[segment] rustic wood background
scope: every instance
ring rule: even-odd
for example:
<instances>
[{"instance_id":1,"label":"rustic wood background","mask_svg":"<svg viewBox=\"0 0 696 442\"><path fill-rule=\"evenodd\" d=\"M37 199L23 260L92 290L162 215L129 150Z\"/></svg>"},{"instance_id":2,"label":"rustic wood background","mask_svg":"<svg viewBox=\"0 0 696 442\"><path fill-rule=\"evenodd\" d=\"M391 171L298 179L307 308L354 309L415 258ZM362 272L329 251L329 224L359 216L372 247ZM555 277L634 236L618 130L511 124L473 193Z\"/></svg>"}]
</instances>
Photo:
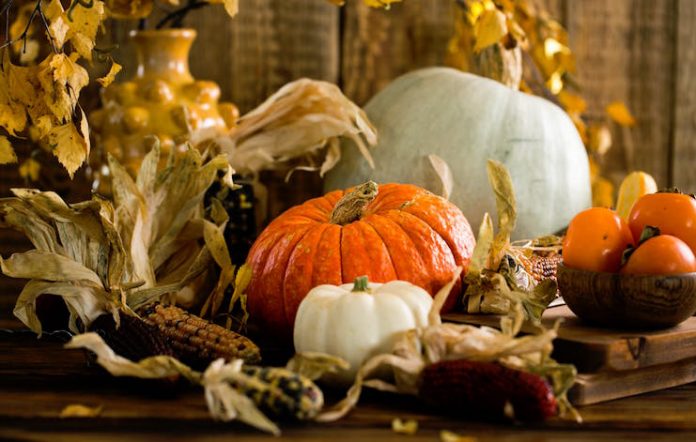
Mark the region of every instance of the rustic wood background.
<instances>
[{"instance_id":1,"label":"rustic wood background","mask_svg":"<svg viewBox=\"0 0 696 442\"><path fill-rule=\"evenodd\" d=\"M453 0L407 0L392 5L389 11L368 9L360 0L347 0L345 8L337 8L323 0L243 0L236 19L229 19L219 5L192 12L185 24L198 30L199 35L191 54L191 69L197 78L214 80L221 86L223 99L235 102L243 112L250 110L286 82L303 76L338 83L351 98L361 105L399 74L421 67L442 64L453 27ZM592 119L601 118L605 105L614 100L623 100L637 118L637 125L631 129L613 128L614 144L606 160L606 168L617 183L628 170L641 169L653 174L660 186L674 185L691 192L696 192L696 148L690 140L696 136L696 90L693 79L696 75L696 2L692 0L543 0L543 4L569 30L570 44L577 58L577 80L589 105L587 116ZM109 30L119 48L114 55L126 67L119 77L124 80L133 74L134 57L126 35L135 23L111 23ZM0 169L0 196L7 195L9 187L22 184L10 168ZM0 253L5 257L21 245L0 232ZM96 89L82 97L89 103L97 103ZM303 180L300 173L292 179Z\"/></svg>"}]
</instances>

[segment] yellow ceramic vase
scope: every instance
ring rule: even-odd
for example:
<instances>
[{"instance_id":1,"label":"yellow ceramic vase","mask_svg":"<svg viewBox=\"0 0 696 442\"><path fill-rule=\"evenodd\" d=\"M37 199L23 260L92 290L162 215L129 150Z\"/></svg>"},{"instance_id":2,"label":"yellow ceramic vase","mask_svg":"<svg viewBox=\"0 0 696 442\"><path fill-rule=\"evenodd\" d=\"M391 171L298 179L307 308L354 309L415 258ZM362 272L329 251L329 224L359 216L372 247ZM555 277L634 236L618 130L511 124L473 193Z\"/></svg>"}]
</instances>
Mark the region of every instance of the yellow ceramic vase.
<instances>
[{"instance_id":1,"label":"yellow ceramic vase","mask_svg":"<svg viewBox=\"0 0 696 442\"><path fill-rule=\"evenodd\" d=\"M151 134L159 139L164 162L172 150L184 148L186 141L198 141L223 133L233 127L239 115L237 108L231 103L218 103L220 89L214 82L195 80L189 70L188 55L197 33L191 29L132 31L131 37L135 45L138 59L137 73L132 80L121 83L114 83L102 91L103 108L93 112L90 118L97 147L101 152L101 165L95 168L95 188L105 191L105 176L109 174L104 161L107 152L123 164L131 174L135 175L145 154L152 147Z\"/></svg>"}]
</instances>

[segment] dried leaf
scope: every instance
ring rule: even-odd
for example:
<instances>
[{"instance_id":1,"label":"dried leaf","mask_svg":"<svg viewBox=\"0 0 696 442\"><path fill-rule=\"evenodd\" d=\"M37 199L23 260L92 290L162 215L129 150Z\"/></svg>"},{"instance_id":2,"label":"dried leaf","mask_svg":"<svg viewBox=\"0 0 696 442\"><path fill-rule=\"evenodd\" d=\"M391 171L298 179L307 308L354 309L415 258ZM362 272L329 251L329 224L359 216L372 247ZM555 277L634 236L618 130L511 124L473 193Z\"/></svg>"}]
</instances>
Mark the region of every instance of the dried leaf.
<instances>
[{"instance_id":1,"label":"dried leaf","mask_svg":"<svg viewBox=\"0 0 696 442\"><path fill-rule=\"evenodd\" d=\"M24 43L21 51L19 60L20 64L25 65L32 63L36 60L39 54L40 46L36 40L27 38L26 42Z\"/></svg>"},{"instance_id":2,"label":"dried leaf","mask_svg":"<svg viewBox=\"0 0 696 442\"><path fill-rule=\"evenodd\" d=\"M38 95L52 113L57 121L71 121L74 114L80 92L83 87L87 85L89 80L87 71L75 62L75 58L64 54L52 54L39 64L37 78L42 90ZM29 100L32 101L36 99L36 95ZM32 91L33 95L38 91Z\"/></svg>"},{"instance_id":3,"label":"dried leaf","mask_svg":"<svg viewBox=\"0 0 696 442\"><path fill-rule=\"evenodd\" d=\"M104 290L97 286L79 285L69 282L47 282L31 280L25 286L19 296L13 312L15 316L34 332L41 336L42 327L39 319L36 314L36 301L39 296L46 294L60 296L65 302L70 312L70 320L69 324L71 331L78 333L76 319L79 318L84 326L88 326L94 320L105 312L115 312L115 305Z\"/></svg>"},{"instance_id":4,"label":"dried leaf","mask_svg":"<svg viewBox=\"0 0 696 442\"><path fill-rule=\"evenodd\" d=\"M5 51L0 67L0 127L4 128L10 135L16 135L17 132L23 131L26 125L27 118L25 109L19 101L17 96L23 92L23 89L30 89L29 83L17 80L17 73L22 70L11 63L9 51Z\"/></svg>"},{"instance_id":5,"label":"dried leaf","mask_svg":"<svg viewBox=\"0 0 696 442\"><path fill-rule=\"evenodd\" d=\"M236 304L240 301L245 298L244 294L251 281L252 275L251 267L245 263L238 270L235 278L233 294L232 295L228 307L228 312L227 329L231 328L232 322L231 314ZM246 318L249 316L244 302L242 302L242 310L245 316L241 323L243 327L246 323Z\"/></svg>"},{"instance_id":6,"label":"dried leaf","mask_svg":"<svg viewBox=\"0 0 696 442\"><path fill-rule=\"evenodd\" d=\"M503 164L494 160L488 160L487 167L489 181L494 192L496 200L496 206L498 218L498 231L491 247L488 269L496 270L500 264L500 262L505 253L505 249L509 246L511 234L514 230L516 222L516 204L513 185L509 172Z\"/></svg>"},{"instance_id":7,"label":"dried leaf","mask_svg":"<svg viewBox=\"0 0 696 442\"><path fill-rule=\"evenodd\" d=\"M68 38L78 53L84 58L88 60L92 60L92 50L94 47L98 31L102 21L106 18L104 4L101 0L92 0L88 3L76 2L78 6L71 5L71 8L65 14L69 23L70 27L68 34Z\"/></svg>"},{"instance_id":8,"label":"dried leaf","mask_svg":"<svg viewBox=\"0 0 696 442\"><path fill-rule=\"evenodd\" d=\"M59 415L60 418L89 418L96 417L100 416L103 409L103 405L92 407L80 404L71 404L64 407L61 411Z\"/></svg>"},{"instance_id":9,"label":"dried leaf","mask_svg":"<svg viewBox=\"0 0 696 442\"><path fill-rule=\"evenodd\" d=\"M494 237L494 230L491 217L488 213L485 213L481 224L479 230L475 247L472 256L468 272L467 274L473 275L480 274L487 266Z\"/></svg>"},{"instance_id":10,"label":"dried leaf","mask_svg":"<svg viewBox=\"0 0 696 442\"><path fill-rule=\"evenodd\" d=\"M230 17L234 17L237 15L239 8L239 1L237 0L224 0L224 6L226 11Z\"/></svg>"},{"instance_id":11,"label":"dried leaf","mask_svg":"<svg viewBox=\"0 0 696 442\"><path fill-rule=\"evenodd\" d=\"M31 250L23 253L14 253L9 259L4 259L0 258L0 267L5 274L15 278L38 279L49 281L58 281L71 282L88 281L98 286L102 285L100 278L95 272L85 267L72 259L50 252L38 250Z\"/></svg>"},{"instance_id":12,"label":"dried leaf","mask_svg":"<svg viewBox=\"0 0 696 442\"><path fill-rule=\"evenodd\" d=\"M61 0L51 0L48 5L44 10L45 15L50 24L49 29L50 36L53 40L54 44L58 50L64 46L68 33L70 30L70 25L67 18L64 13L64 9L60 1Z\"/></svg>"},{"instance_id":13,"label":"dried leaf","mask_svg":"<svg viewBox=\"0 0 696 442\"><path fill-rule=\"evenodd\" d=\"M17 162L17 158L15 153L7 137L0 135L0 165L4 164L15 163Z\"/></svg>"},{"instance_id":14,"label":"dried leaf","mask_svg":"<svg viewBox=\"0 0 696 442\"><path fill-rule=\"evenodd\" d=\"M445 160L435 154L431 154L427 156L429 160L440 180L442 184L442 194L443 198L449 200L451 194L454 186L454 182L451 170Z\"/></svg>"},{"instance_id":15,"label":"dried leaf","mask_svg":"<svg viewBox=\"0 0 696 442\"><path fill-rule=\"evenodd\" d=\"M587 108L587 102L580 96L576 94L571 93L565 90L563 90L559 93L558 98L564 109L570 114L575 114L579 115L584 113Z\"/></svg>"},{"instance_id":16,"label":"dried leaf","mask_svg":"<svg viewBox=\"0 0 696 442\"><path fill-rule=\"evenodd\" d=\"M605 155L611 146L612 144L612 136L610 131L606 124L598 123L589 125L588 136L588 142L587 147L589 151L601 156Z\"/></svg>"},{"instance_id":17,"label":"dried leaf","mask_svg":"<svg viewBox=\"0 0 696 442\"><path fill-rule=\"evenodd\" d=\"M478 442L479 438L468 436L462 436L453 432L446 430L442 430L440 433L440 442Z\"/></svg>"},{"instance_id":18,"label":"dried leaf","mask_svg":"<svg viewBox=\"0 0 696 442\"><path fill-rule=\"evenodd\" d=\"M103 87L107 87L114 81L116 76L122 69L121 65L112 60L110 69L108 73L103 77L96 80Z\"/></svg>"},{"instance_id":19,"label":"dried leaf","mask_svg":"<svg viewBox=\"0 0 696 442\"><path fill-rule=\"evenodd\" d=\"M413 435L417 433L418 429L418 421L411 419L404 421L400 418L396 418L392 420L392 430L396 433L409 435Z\"/></svg>"},{"instance_id":20,"label":"dried leaf","mask_svg":"<svg viewBox=\"0 0 696 442\"><path fill-rule=\"evenodd\" d=\"M242 421L257 428L275 435L280 435L280 429L262 413L256 407L250 398L246 397L230 386L230 382L251 381L241 372L242 360L237 360L227 364L222 358L211 363L204 373L202 383L205 388L205 395L209 410L213 418L224 421L229 421L237 418Z\"/></svg>"},{"instance_id":21,"label":"dried leaf","mask_svg":"<svg viewBox=\"0 0 696 442\"><path fill-rule=\"evenodd\" d=\"M340 152L332 140L342 136L352 140L371 166L375 166L366 146L376 145L376 132L361 109L345 97L337 86L326 82L301 79L285 85L258 107L241 118L237 127L227 136L215 139L215 143L227 157L232 168L239 172L255 175L261 171L282 168L295 159L307 159L328 146L328 152L319 171L324 174L338 161ZM317 170L313 163L302 167L307 170Z\"/></svg>"},{"instance_id":22,"label":"dried leaf","mask_svg":"<svg viewBox=\"0 0 696 442\"><path fill-rule=\"evenodd\" d=\"M229 252L224 237L224 232L225 224L218 226L208 221L204 221L204 240L207 248L220 268L220 276L213 292L208 299L211 316L215 315L218 311L223 300L226 289L231 284L235 277L235 266L232 264Z\"/></svg>"},{"instance_id":23,"label":"dried leaf","mask_svg":"<svg viewBox=\"0 0 696 442\"><path fill-rule=\"evenodd\" d=\"M97 362L114 376L128 376L149 379L169 378L182 376L191 382L204 387L206 402L212 417L224 421L237 419L261 430L276 435L280 434L279 428L262 413L258 409L252 400L232 386L252 384L259 381L244 374L241 371L243 360L235 360L227 364L223 359L219 359L210 364L203 374L193 370L173 357L163 355L146 358L136 363L114 353L97 333L85 333L73 337L65 348L86 348L97 355Z\"/></svg>"},{"instance_id":24,"label":"dried leaf","mask_svg":"<svg viewBox=\"0 0 696 442\"><path fill-rule=\"evenodd\" d=\"M90 149L89 131L86 116L80 108L78 115L80 117L71 122L66 124L53 127L48 134L48 141L60 163L64 166L71 178L73 177L76 170L82 165L89 155Z\"/></svg>"},{"instance_id":25,"label":"dried leaf","mask_svg":"<svg viewBox=\"0 0 696 442\"><path fill-rule=\"evenodd\" d=\"M624 103L619 101L615 101L606 106L606 111L611 119L620 125L630 127L635 125L636 121L634 117L630 112Z\"/></svg>"},{"instance_id":26,"label":"dried leaf","mask_svg":"<svg viewBox=\"0 0 696 442\"><path fill-rule=\"evenodd\" d=\"M505 14L496 8L484 10L477 19L474 30L475 42L474 51L478 52L499 42L504 36L508 34L507 21Z\"/></svg>"},{"instance_id":27,"label":"dried leaf","mask_svg":"<svg viewBox=\"0 0 696 442\"><path fill-rule=\"evenodd\" d=\"M36 249L47 251L63 255L65 254L62 247L59 243L55 228L47 222L33 210L29 204L17 198L0 199L0 226L5 227L12 227L24 233Z\"/></svg>"},{"instance_id":28,"label":"dried leaf","mask_svg":"<svg viewBox=\"0 0 696 442\"><path fill-rule=\"evenodd\" d=\"M69 349L84 348L96 354L98 363L114 376L127 376L148 379L175 378L181 375L192 382L199 383L201 379L201 374L193 370L173 357L161 355L146 358L136 363L116 354L103 340L97 333L90 332L74 336L64 347Z\"/></svg>"},{"instance_id":29,"label":"dried leaf","mask_svg":"<svg viewBox=\"0 0 696 442\"><path fill-rule=\"evenodd\" d=\"M321 378L324 374L331 373L336 373L343 370L349 370L350 364L341 358L331 355L315 352L302 352L294 355L286 365L287 369L303 376L313 381Z\"/></svg>"}]
</instances>

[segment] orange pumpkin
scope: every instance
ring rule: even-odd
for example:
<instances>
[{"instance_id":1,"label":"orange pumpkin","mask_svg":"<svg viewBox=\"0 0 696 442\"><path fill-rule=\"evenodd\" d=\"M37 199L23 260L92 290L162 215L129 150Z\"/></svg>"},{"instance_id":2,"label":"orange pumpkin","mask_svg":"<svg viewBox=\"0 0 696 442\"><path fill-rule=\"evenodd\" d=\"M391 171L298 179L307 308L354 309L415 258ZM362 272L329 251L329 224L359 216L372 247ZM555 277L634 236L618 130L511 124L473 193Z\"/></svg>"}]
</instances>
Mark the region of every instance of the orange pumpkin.
<instances>
[{"instance_id":1,"label":"orange pumpkin","mask_svg":"<svg viewBox=\"0 0 696 442\"><path fill-rule=\"evenodd\" d=\"M247 305L251 321L267 333L286 340L292 338L292 329L299 304L308 292L317 285L350 283L358 276L367 275L370 281L383 282L399 279L418 285L433 295L450 280L457 266L468 267L475 243L471 227L459 208L446 200L414 185L396 184L377 185L371 181L348 191L335 191L293 207L274 220L261 234L251 248L247 261L252 271L252 279L247 290ZM454 289L443 310L450 310L456 303L461 287L461 282Z\"/></svg>"}]
</instances>

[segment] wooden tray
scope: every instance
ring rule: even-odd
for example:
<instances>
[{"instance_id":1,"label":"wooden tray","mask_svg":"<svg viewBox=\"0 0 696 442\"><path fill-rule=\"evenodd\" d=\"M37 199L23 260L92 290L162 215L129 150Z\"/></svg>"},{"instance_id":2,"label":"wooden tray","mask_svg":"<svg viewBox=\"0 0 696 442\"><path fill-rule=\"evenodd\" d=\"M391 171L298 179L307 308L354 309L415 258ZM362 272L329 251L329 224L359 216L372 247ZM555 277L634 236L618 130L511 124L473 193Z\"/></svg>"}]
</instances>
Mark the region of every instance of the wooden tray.
<instances>
[{"instance_id":1,"label":"wooden tray","mask_svg":"<svg viewBox=\"0 0 696 442\"><path fill-rule=\"evenodd\" d=\"M616 330L596 327L583 323L564 305L548 308L541 320L549 327L557 320L562 320L554 346L553 356L560 362L575 364L579 372L578 379L569 396L575 405L585 405L681 385L696 381L696 317L691 318L679 325L670 329L654 331L630 330ZM443 316L448 321L498 327L500 317L493 315L471 315L454 313ZM533 331L528 325L523 331Z\"/></svg>"}]
</instances>

